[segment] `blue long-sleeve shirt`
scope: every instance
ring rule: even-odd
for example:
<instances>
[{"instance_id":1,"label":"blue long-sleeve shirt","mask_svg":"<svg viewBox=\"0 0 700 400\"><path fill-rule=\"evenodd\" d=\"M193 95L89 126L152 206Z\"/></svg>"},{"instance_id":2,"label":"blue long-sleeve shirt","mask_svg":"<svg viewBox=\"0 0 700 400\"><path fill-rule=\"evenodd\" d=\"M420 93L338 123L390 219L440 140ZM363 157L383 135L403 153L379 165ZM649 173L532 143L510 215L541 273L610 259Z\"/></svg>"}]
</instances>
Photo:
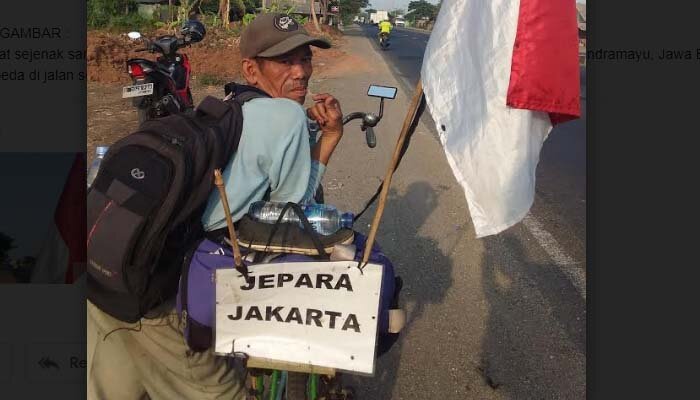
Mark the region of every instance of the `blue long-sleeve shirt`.
<instances>
[{"instance_id":1,"label":"blue long-sleeve shirt","mask_svg":"<svg viewBox=\"0 0 700 400\"><path fill-rule=\"evenodd\" d=\"M291 100L282 98L257 98L243 104L243 122L242 133L238 149L227 166L222 172L232 218L234 222L240 219L248 210L251 203L263 199L265 192L270 188L270 201L306 203L313 202L313 197L325 171L325 165L315 160L311 160L310 149L315 143L315 134L310 136L307 118L301 105ZM202 220L206 231L225 227L225 218L218 191L214 190L210 196Z\"/></svg>"}]
</instances>

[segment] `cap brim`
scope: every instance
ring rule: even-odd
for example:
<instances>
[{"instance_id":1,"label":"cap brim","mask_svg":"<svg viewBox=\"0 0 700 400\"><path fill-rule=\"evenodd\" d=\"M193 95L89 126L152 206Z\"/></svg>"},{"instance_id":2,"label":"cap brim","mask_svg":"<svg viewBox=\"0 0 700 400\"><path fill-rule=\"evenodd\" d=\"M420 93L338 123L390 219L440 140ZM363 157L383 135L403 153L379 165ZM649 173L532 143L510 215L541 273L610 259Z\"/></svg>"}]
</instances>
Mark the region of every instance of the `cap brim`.
<instances>
[{"instance_id":1,"label":"cap brim","mask_svg":"<svg viewBox=\"0 0 700 400\"><path fill-rule=\"evenodd\" d=\"M292 36L260 53L256 56L261 57L276 57L287 53L303 45L310 45L324 49L331 48L331 43L324 39L312 37L305 34L298 34L293 36Z\"/></svg>"}]
</instances>

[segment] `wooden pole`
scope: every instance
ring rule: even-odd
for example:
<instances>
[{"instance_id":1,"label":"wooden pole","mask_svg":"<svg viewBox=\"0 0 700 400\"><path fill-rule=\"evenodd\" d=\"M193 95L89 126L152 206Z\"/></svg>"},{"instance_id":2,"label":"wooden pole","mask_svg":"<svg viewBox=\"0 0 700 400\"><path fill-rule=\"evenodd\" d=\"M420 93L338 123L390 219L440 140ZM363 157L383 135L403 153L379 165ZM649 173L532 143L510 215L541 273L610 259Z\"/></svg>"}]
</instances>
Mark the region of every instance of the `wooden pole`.
<instances>
[{"instance_id":1,"label":"wooden pole","mask_svg":"<svg viewBox=\"0 0 700 400\"><path fill-rule=\"evenodd\" d=\"M320 32L318 33L322 33L322 32L320 28L315 9L315 0L311 0L309 1L310 5L310 12L312 16L315 28Z\"/></svg>"},{"instance_id":2,"label":"wooden pole","mask_svg":"<svg viewBox=\"0 0 700 400\"><path fill-rule=\"evenodd\" d=\"M215 184L219 190L220 198L223 206L231 243L233 249L235 264L236 268L242 266L242 259L239 247L238 246L236 234L230 213L230 210L227 198L220 169L215 169L214 173L215 175Z\"/></svg>"},{"instance_id":3,"label":"wooden pole","mask_svg":"<svg viewBox=\"0 0 700 400\"><path fill-rule=\"evenodd\" d=\"M401 151L413 118L416 113L423 95L422 81L420 79L416 86L415 92L403 125L402 130L398 139L392 161L384 179L380 195L378 207L373 219L365 246L362 264L368 262L381 218L386 202L388 195L388 191L392 177L399 160Z\"/></svg>"}]
</instances>

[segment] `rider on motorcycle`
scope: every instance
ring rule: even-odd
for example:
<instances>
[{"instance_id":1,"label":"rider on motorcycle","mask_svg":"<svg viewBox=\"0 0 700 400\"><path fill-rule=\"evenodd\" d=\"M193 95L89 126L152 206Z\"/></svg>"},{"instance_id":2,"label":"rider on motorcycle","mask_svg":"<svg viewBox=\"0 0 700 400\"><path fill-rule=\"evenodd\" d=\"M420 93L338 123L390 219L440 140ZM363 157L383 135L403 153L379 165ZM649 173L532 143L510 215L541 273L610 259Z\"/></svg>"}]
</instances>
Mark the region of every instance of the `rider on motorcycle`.
<instances>
[{"instance_id":1,"label":"rider on motorcycle","mask_svg":"<svg viewBox=\"0 0 700 400\"><path fill-rule=\"evenodd\" d=\"M379 36L385 35L385 40L388 39L392 29L392 24L388 21L390 20L382 20L378 25L380 32L379 31Z\"/></svg>"}]
</instances>

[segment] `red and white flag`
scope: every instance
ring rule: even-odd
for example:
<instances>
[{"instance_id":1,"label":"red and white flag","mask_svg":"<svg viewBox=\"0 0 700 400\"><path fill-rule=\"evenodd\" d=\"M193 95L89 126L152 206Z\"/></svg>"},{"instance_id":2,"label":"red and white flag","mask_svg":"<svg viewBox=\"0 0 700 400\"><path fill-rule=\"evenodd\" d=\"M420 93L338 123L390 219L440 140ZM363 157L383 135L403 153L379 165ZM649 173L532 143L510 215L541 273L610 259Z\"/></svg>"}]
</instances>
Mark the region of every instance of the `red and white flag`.
<instances>
[{"instance_id":1,"label":"red and white flag","mask_svg":"<svg viewBox=\"0 0 700 400\"><path fill-rule=\"evenodd\" d=\"M535 174L541 148L553 125L580 117L580 93L578 51L578 27L574 0L443 0L441 9L427 45L421 75L426 100L453 173L464 189L477 237L497 234L523 219L534 201Z\"/></svg>"},{"instance_id":2,"label":"red and white flag","mask_svg":"<svg viewBox=\"0 0 700 400\"><path fill-rule=\"evenodd\" d=\"M37 258L32 274L31 283L63 283L72 284L81 282L85 280L86 253L86 162L84 153L77 153L73 162L57 205L52 222L49 226L49 230Z\"/></svg>"}]
</instances>

